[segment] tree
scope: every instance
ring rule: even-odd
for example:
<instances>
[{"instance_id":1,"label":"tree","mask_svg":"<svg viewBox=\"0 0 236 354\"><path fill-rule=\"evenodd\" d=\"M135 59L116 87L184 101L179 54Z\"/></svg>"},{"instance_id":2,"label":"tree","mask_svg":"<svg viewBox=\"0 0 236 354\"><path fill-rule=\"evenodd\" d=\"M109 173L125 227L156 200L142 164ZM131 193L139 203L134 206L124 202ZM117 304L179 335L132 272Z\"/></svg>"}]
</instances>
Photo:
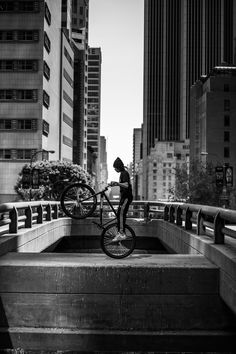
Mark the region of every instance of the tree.
<instances>
[{"instance_id":1,"label":"tree","mask_svg":"<svg viewBox=\"0 0 236 354\"><path fill-rule=\"evenodd\" d=\"M176 179L175 188L170 191L174 196L178 200L184 200L189 203L210 205L219 206L219 199L222 191L216 186L215 173L215 169L212 164L207 164L207 166L200 165L196 161L196 163L190 165L189 172L187 164L183 164L182 166L175 169L175 175Z\"/></svg>"},{"instance_id":2,"label":"tree","mask_svg":"<svg viewBox=\"0 0 236 354\"><path fill-rule=\"evenodd\" d=\"M31 164L25 164L20 172L15 186L15 190L20 197L24 200L40 200L42 199L47 200L52 199L51 191L53 186L56 182L60 181L63 182L59 185L64 188L65 184L64 184L63 180L70 180L74 178L81 182L86 183L90 185L92 184L91 177L81 166L74 164L70 162L60 161L49 161L45 160L43 161L38 161ZM26 170L28 174L28 180L26 177ZM37 177L35 182L34 176Z\"/></svg>"}]
</instances>

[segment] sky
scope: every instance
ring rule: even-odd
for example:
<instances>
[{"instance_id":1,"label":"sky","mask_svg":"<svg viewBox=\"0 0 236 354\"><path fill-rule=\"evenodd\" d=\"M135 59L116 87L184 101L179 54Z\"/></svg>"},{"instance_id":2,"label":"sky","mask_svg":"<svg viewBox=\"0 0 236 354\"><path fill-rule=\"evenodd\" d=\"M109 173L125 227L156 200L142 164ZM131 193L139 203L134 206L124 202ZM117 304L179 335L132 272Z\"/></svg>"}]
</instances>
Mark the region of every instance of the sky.
<instances>
[{"instance_id":1,"label":"sky","mask_svg":"<svg viewBox=\"0 0 236 354\"><path fill-rule=\"evenodd\" d=\"M133 128L140 128L143 120L143 38L144 34L143 27L144 18L143 11L144 5L142 0L89 0L89 47L101 47L102 57L101 80L101 128L100 135L105 136L107 143L108 177L108 182L112 180L118 180L118 175L113 168L113 161L119 156L127 166L132 161L133 141Z\"/></svg>"}]
</instances>

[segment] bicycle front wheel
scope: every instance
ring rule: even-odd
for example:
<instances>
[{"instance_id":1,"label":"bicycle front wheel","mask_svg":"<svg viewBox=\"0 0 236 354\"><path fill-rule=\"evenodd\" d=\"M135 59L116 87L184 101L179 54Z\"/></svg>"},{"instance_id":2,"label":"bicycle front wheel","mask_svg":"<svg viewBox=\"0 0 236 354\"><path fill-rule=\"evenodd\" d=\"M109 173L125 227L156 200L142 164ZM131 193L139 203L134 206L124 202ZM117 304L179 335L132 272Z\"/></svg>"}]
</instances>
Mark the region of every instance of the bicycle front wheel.
<instances>
[{"instance_id":1,"label":"bicycle front wheel","mask_svg":"<svg viewBox=\"0 0 236 354\"><path fill-rule=\"evenodd\" d=\"M81 183L74 183L65 188L61 196L61 205L62 209L66 215L72 218L77 219L82 219L92 215L96 208L97 202L97 198L94 190L89 186L85 184Z\"/></svg>"},{"instance_id":2,"label":"bicycle front wheel","mask_svg":"<svg viewBox=\"0 0 236 354\"><path fill-rule=\"evenodd\" d=\"M135 247L136 242L136 238L134 230L129 226L125 224L125 233L127 237L125 240L119 241L114 242L113 240L115 236L116 236L118 231L116 222L112 224L108 225L103 231L101 235L101 247L104 253L110 257L118 259L124 258L130 255L133 251Z\"/></svg>"}]
</instances>

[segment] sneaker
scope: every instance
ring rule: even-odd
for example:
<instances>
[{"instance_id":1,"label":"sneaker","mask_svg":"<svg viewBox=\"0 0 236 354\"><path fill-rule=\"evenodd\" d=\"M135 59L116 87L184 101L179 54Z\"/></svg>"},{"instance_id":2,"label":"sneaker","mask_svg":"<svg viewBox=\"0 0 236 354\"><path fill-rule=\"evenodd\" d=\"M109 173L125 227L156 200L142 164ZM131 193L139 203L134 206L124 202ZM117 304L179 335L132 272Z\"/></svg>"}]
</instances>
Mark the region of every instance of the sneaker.
<instances>
[{"instance_id":1,"label":"sneaker","mask_svg":"<svg viewBox=\"0 0 236 354\"><path fill-rule=\"evenodd\" d=\"M112 242L116 242L125 240L127 238L126 234L121 234L123 233L118 232L116 236L112 239Z\"/></svg>"}]
</instances>

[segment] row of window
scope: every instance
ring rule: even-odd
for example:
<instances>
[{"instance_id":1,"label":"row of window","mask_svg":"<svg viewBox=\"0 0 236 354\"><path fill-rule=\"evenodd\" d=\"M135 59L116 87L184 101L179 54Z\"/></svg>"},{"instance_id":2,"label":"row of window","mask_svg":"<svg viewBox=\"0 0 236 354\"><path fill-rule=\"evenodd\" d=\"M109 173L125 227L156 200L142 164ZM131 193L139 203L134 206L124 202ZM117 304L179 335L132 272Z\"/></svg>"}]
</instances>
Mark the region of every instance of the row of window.
<instances>
[{"instance_id":1,"label":"row of window","mask_svg":"<svg viewBox=\"0 0 236 354\"><path fill-rule=\"evenodd\" d=\"M39 2L38 0L30 1L20 1L6 0L4 1L0 1L0 13L11 12L16 12L14 13L21 12L39 12Z\"/></svg>"},{"instance_id":2,"label":"row of window","mask_svg":"<svg viewBox=\"0 0 236 354\"><path fill-rule=\"evenodd\" d=\"M38 97L37 92L37 90L33 89L34 90L22 89L17 89L19 90L13 89L0 89L0 101L4 102L5 101L16 101L14 102L21 101L36 102Z\"/></svg>"},{"instance_id":3,"label":"row of window","mask_svg":"<svg viewBox=\"0 0 236 354\"><path fill-rule=\"evenodd\" d=\"M11 131L20 130L37 130L37 119L0 119L0 130L13 130Z\"/></svg>"},{"instance_id":4,"label":"row of window","mask_svg":"<svg viewBox=\"0 0 236 354\"><path fill-rule=\"evenodd\" d=\"M32 13L39 12L40 9L38 0L17 1L10 0L4 1L0 0L0 14L3 13L17 13L21 12ZM44 12L46 20L49 26L51 23L51 15L50 11L46 2L45 3Z\"/></svg>"},{"instance_id":5,"label":"row of window","mask_svg":"<svg viewBox=\"0 0 236 354\"><path fill-rule=\"evenodd\" d=\"M10 42L15 41L34 42L38 42L39 38L39 31L37 30L1 30L0 33L0 41Z\"/></svg>"},{"instance_id":6,"label":"row of window","mask_svg":"<svg viewBox=\"0 0 236 354\"><path fill-rule=\"evenodd\" d=\"M0 60L0 71L3 72L37 72L38 70L38 61L36 60L20 59L22 60L14 59L3 59L5 60Z\"/></svg>"},{"instance_id":7,"label":"row of window","mask_svg":"<svg viewBox=\"0 0 236 354\"><path fill-rule=\"evenodd\" d=\"M0 149L0 159L3 160L30 160L32 155L32 150L30 149Z\"/></svg>"}]
</instances>

